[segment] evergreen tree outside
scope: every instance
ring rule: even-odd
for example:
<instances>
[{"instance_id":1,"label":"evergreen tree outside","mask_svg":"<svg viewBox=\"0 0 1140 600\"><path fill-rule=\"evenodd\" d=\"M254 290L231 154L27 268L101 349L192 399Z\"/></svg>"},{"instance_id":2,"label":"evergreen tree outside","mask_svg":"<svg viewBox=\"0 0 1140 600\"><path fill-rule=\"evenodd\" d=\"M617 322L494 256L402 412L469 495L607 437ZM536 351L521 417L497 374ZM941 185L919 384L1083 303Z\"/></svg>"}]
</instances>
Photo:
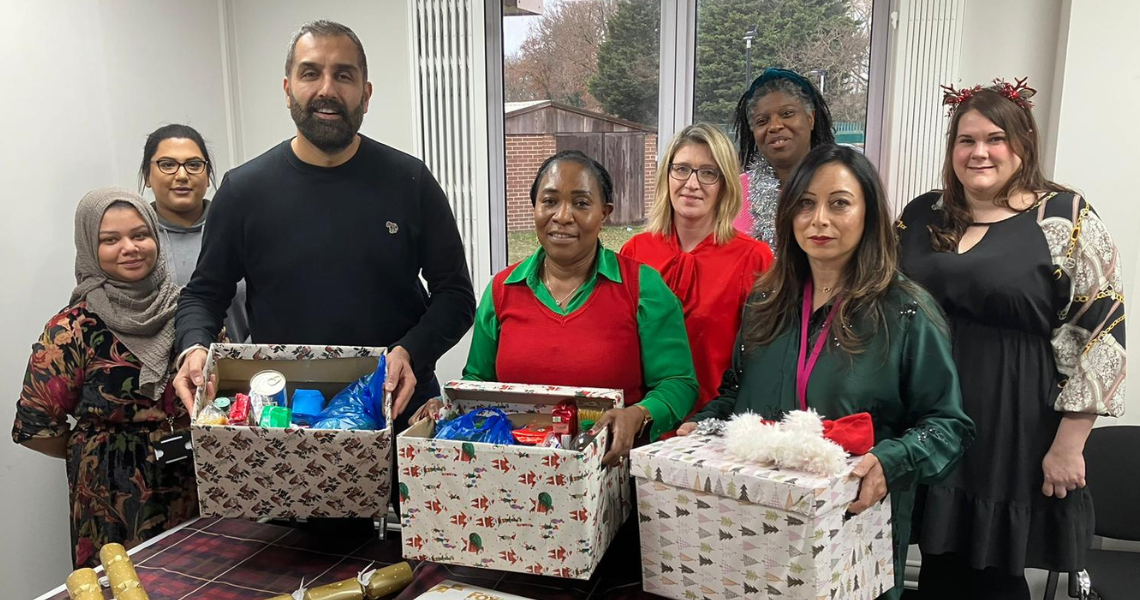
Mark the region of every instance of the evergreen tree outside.
<instances>
[{"instance_id":1,"label":"evergreen tree outside","mask_svg":"<svg viewBox=\"0 0 1140 600\"><path fill-rule=\"evenodd\" d=\"M801 64L789 64L789 58L801 54L796 51L814 44L824 36L856 35L858 25L849 15L851 0L702 0L698 7L698 20L694 106L694 121L731 125L737 102L750 83L747 79L744 34L754 25L758 25L751 51L752 77L756 77L765 67L776 66L806 71L822 67L805 63L821 61L810 57ZM842 73L828 73L838 79L842 77ZM843 86L836 84L836 92L842 92ZM825 84L825 98L830 90Z\"/></svg>"},{"instance_id":2,"label":"evergreen tree outside","mask_svg":"<svg viewBox=\"0 0 1140 600\"><path fill-rule=\"evenodd\" d=\"M605 112L627 120L655 127L658 119L659 73L660 6L658 0L618 0L613 14L606 22L606 36L598 51L597 70L589 82L589 91L600 103Z\"/></svg>"}]
</instances>

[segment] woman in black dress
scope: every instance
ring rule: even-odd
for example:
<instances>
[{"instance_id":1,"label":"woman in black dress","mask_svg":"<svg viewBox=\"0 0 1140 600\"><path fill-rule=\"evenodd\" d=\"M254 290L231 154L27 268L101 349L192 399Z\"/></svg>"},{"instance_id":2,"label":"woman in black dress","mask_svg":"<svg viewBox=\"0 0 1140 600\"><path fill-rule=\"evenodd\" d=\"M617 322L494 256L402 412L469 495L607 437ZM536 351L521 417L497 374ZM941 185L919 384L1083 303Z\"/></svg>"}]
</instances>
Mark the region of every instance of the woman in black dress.
<instances>
[{"instance_id":1,"label":"woman in black dress","mask_svg":"<svg viewBox=\"0 0 1140 600\"><path fill-rule=\"evenodd\" d=\"M952 114L943 173L944 191L928 193L910 202L898 223L901 270L926 287L943 306L949 319L965 409L977 426L977 438L958 467L945 481L925 487L914 522L923 556L919 584L925 598L1030 598L1023 569L1082 570L1093 532L1093 504L1084 480L1083 446L1097 415L1118 416L1124 412L1124 311L1119 254L1100 218L1080 195L1045 178L1040 165L1037 128L1030 110L1033 91L1020 82L946 92Z\"/></svg>"}]
</instances>

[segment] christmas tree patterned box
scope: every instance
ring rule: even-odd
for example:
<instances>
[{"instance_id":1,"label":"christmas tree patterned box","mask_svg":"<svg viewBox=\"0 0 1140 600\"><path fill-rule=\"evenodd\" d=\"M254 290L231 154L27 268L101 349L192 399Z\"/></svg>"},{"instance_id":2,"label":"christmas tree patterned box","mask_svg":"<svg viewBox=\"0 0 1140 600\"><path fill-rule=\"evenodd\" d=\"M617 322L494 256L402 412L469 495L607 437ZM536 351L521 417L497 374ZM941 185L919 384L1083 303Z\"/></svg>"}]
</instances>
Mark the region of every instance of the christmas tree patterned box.
<instances>
[{"instance_id":1,"label":"christmas tree patterned box","mask_svg":"<svg viewBox=\"0 0 1140 600\"><path fill-rule=\"evenodd\" d=\"M433 423L425 419L397 436L397 460L400 473L403 557L411 559L568 578L589 579L631 508L628 467L607 469L600 466L609 438L605 430L582 451L515 445L502 445L432 439ZM546 412L563 399L574 398L580 406L609 407L622 406L622 392L617 390L460 381L444 386L444 404L468 410L492 406L511 412Z\"/></svg>"},{"instance_id":2,"label":"christmas tree patterned box","mask_svg":"<svg viewBox=\"0 0 1140 600\"><path fill-rule=\"evenodd\" d=\"M374 517L387 515L391 489L392 429L390 420L383 430L322 430L244 426L191 425L201 516L242 518ZM330 399L347 385L376 370L383 348L329 346L212 344L206 359L205 376L217 375L219 395L232 397L237 393L249 393L249 379L262 370L277 370L285 376L287 397L296 389L317 389ZM196 399L194 416L207 405L202 387Z\"/></svg>"},{"instance_id":3,"label":"christmas tree patterned box","mask_svg":"<svg viewBox=\"0 0 1140 600\"><path fill-rule=\"evenodd\" d=\"M679 600L699 599L870 600L893 587L892 537L889 498L854 517L845 518L846 506L858 496L858 481L848 475L826 478L742 463L725 453L723 437L693 436L674 438L634 450L631 454L632 474L636 477L644 591Z\"/></svg>"}]
</instances>

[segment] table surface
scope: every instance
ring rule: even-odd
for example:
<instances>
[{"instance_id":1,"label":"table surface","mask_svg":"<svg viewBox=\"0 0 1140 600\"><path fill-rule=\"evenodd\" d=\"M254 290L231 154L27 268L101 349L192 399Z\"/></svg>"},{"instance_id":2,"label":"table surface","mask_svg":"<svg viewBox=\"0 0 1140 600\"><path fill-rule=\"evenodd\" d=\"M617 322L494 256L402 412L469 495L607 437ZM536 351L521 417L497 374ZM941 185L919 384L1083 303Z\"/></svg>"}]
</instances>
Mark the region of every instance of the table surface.
<instances>
[{"instance_id":1,"label":"table surface","mask_svg":"<svg viewBox=\"0 0 1140 600\"><path fill-rule=\"evenodd\" d=\"M297 590L303 576L309 588L355 577L360 571L403 561L398 531L390 533L387 540L379 540L371 528L334 521L286 525L231 519L204 518L191 521L130 551L142 585L152 600L206 599L211 600L261 600ZM647 600L661 598L641 591L640 554L635 525L627 522L590 580L573 580L412 561L415 572L413 583L395 598L399 600L412 600L444 579L449 579L538 600ZM67 600L68 594L62 585L38 600Z\"/></svg>"}]
</instances>

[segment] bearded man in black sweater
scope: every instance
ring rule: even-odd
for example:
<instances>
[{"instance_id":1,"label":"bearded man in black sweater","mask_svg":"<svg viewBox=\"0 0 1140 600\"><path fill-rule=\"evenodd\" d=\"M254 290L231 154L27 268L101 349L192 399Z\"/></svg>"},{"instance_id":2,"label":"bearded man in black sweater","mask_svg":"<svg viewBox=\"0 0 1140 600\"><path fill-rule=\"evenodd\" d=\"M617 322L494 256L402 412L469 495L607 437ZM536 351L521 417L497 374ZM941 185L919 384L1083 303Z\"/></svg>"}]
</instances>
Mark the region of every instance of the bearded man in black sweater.
<instances>
[{"instance_id":1,"label":"bearded man in black sweater","mask_svg":"<svg viewBox=\"0 0 1140 600\"><path fill-rule=\"evenodd\" d=\"M246 279L250 331L253 343L367 346L388 346L386 390L395 398L396 431L406 427L408 414L440 390L433 374L436 361L459 340L474 321L475 301L459 233L444 192L422 161L358 134L372 92L363 46L350 28L324 20L305 24L294 37L286 62L285 95L298 134L227 174L214 199L195 273L181 295L176 318L176 346L181 364L173 385L188 409L202 380L207 346L218 337L238 280Z\"/></svg>"}]
</instances>

